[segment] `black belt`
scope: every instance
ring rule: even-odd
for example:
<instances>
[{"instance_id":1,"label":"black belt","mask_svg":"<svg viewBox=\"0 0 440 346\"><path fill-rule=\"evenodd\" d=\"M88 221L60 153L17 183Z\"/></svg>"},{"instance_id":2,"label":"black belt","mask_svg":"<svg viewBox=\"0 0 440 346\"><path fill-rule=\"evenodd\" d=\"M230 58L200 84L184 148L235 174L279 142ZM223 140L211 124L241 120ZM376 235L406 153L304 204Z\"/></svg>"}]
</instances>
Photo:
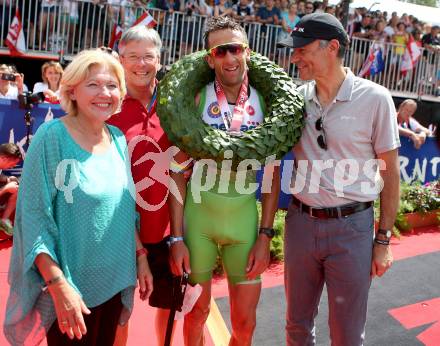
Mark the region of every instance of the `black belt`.
<instances>
[{"instance_id":1,"label":"black belt","mask_svg":"<svg viewBox=\"0 0 440 346\"><path fill-rule=\"evenodd\" d=\"M358 212L365 210L372 206L373 202L358 202L350 204L337 207L323 208L317 208L311 207L303 203L293 196L292 197L292 203L296 206L303 212L315 218L324 219L344 217L352 214Z\"/></svg>"}]
</instances>

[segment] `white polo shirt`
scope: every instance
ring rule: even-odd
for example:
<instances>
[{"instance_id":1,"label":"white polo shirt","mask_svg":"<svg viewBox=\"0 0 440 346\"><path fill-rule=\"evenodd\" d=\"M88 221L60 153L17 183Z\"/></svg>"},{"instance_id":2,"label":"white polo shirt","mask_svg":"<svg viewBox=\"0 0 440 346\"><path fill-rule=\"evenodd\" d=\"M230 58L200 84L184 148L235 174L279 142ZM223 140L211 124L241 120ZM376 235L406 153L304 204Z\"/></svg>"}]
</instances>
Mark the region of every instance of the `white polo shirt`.
<instances>
[{"instance_id":1,"label":"white polo shirt","mask_svg":"<svg viewBox=\"0 0 440 346\"><path fill-rule=\"evenodd\" d=\"M347 75L339 90L335 99L327 108L322 108L316 95L315 81L308 83L299 88L305 99L305 127L299 142L293 149L295 157L295 167L290 188L292 193L305 204L315 207L332 207L359 201L372 201L378 198L380 190L378 169L375 159L376 155L398 148L400 144L395 107L391 95L387 89L368 80L357 77L346 67ZM322 149L318 144L317 139L323 132L316 129L316 121L322 116L327 146L327 150Z\"/></svg>"}]
</instances>

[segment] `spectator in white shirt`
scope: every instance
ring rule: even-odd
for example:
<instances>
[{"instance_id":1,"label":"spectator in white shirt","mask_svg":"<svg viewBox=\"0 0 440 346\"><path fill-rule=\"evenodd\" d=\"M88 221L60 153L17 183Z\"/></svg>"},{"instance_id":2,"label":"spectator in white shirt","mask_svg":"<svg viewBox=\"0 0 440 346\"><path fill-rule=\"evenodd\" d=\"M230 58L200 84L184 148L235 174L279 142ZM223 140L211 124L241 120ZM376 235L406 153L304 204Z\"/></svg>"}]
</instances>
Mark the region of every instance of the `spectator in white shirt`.
<instances>
[{"instance_id":1,"label":"spectator in white shirt","mask_svg":"<svg viewBox=\"0 0 440 346\"><path fill-rule=\"evenodd\" d=\"M406 99L399 105L397 113L398 122L399 134L403 136L408 137L412 140L416 149L420 149L420 148L425 142L427 136L432 136L431 131L427 128L421 125L416 119L412 117L417 109L417 104L414 100L410 99Z\"/></svg>"},{"instance_id":2,"label":"spectator in white shirt","mask_svg":"<svg viewBox=\"0 0 440 346\"><path fill-rule=\"evenodd\" d=\"M43 64L42 69L42 78L43 82L37 82L34 86L33 93L42 92L44 93L47 102L54 103L59 103L59 86L61 78L63 73L63 69L58 62L51 61Z\"/></svg>"},{"instance_id":3,"label":"spectator in white shirt","mask_svg":"<svg viewBox=\"0 0 440 346\"><path fill-rule=\"evenodd\" d=\"M0 99L4 99L17 100L19 95L23 93L26 89L24 87L23 79L23 75L16 72L13 67L12 67L3 63L0 67Z\"/></svg>"}]
</instances>

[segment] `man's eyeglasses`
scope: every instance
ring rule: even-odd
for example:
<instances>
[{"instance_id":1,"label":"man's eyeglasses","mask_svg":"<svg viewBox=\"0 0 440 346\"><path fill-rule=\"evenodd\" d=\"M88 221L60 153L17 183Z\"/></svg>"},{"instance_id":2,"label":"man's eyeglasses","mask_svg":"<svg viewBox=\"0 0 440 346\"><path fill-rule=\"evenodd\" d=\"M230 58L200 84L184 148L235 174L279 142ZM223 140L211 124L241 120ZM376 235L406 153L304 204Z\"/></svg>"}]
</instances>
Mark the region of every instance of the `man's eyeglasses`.
<instances>
[{"instance_id":1,"label":"man's eyeglasses","mask_svg":"<svg viewBox=\"0 0 440 346\"><path fill-rule=\"evenodd\" d=\"M128 62L133 64L138 62L140 60L147 63L152 62L155 60L156 56L149 54L144 56L131 55L123 56Z\"/></svg>"},{"instance_id":2,"label":"man's eyeglasses","mask_svg":"<svg viewBox=\"0 0 440 346\"><path fill-rule=\"evenodd\" d=\"M321 133L317 138L317 142L321 149L327 150L327 146L325 132L324 130L322 117L318 118L315 124L315 127L317 131L322 131L322 135Z\"/></svg>"},{"instance_id":3,"label":"man's eyeglasses","mask_svg":"<svg viewBox=\"0 0 440 346\"><path fill-rule=\"evenodd\" d=\"M227 44L222 44L209 49L208 54L216 58L222 58L226 56L227 52L229 52L233 55L238 55L244 52L244 51L248 46L247 44L243 43L225 43Z\"/></svg>"}]
</instances>

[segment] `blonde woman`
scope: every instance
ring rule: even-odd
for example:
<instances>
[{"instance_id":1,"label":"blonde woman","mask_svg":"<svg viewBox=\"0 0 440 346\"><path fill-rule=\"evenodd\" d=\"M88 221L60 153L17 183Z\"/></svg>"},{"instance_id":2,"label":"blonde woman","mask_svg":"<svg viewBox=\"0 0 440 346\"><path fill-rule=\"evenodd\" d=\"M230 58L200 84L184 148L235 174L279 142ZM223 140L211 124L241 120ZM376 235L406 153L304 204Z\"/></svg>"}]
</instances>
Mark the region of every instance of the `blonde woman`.
<instances>
[{"instance_id":1,"label":"blonde woman","mask_svg":"<svg viewBox=\"0 0 440 346\"><path fill-rule=\"evenodd\" d=\"M106 125L105 121L116 112L126 91L122 67L113 56L98 50L80 52L65 70L61 82L60 99L67 116L43 124L34 136L26 157L17 204L14 244L9 272L10 292L8 300L4 330L6 338L14 345L38 345L47 334L47 345L113 345L117 326L126 322L131 312L137 275L142 299L146 299L152 290L152 279L145 252L137 236L134 189L127 158L126 142L123 134L115 127Z\"/></svg>"},{"instance_id":2,"label":"blonde woman","mask_svg":"<svg viewBox=\"0 0 440 346\"><path fill-rule=\"evenodd\" d=\"M33 93L42 92L44 93L47 102L54 103L59 103L59 90L61 78L63 73L63 69L61 65L57 62L53 61L49 61L42 65L42 78L43 82L36 82L33 88Z\"/></svg>"}]
</instances>

